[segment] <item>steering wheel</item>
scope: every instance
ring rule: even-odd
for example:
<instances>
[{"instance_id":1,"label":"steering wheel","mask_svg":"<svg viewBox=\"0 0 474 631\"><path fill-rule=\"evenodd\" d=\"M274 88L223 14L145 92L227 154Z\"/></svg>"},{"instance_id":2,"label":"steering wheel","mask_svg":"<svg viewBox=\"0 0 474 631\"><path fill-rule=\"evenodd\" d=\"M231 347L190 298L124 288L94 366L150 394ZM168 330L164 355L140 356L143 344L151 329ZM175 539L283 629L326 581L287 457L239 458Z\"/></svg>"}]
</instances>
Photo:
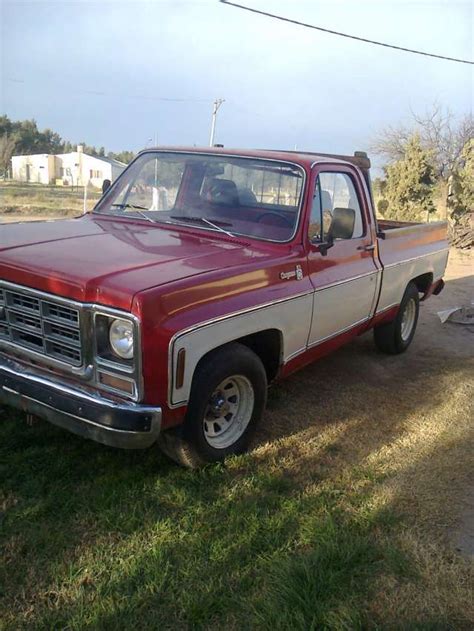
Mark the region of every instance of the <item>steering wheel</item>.
<instances>
[{"instance_id":1,"label":"steering wheel","mask_svg":"<svg viewBox=\"0 0 474 631\"><path fill-rule=\"evenodd\" d=\"M267 211L263 213L257 218L257 222L260 223L264 217L269 216L273 216L282 221L289 227L291 228L293 227L293 223L291 220L275 211Z\"/></svg>"}]
</instances>

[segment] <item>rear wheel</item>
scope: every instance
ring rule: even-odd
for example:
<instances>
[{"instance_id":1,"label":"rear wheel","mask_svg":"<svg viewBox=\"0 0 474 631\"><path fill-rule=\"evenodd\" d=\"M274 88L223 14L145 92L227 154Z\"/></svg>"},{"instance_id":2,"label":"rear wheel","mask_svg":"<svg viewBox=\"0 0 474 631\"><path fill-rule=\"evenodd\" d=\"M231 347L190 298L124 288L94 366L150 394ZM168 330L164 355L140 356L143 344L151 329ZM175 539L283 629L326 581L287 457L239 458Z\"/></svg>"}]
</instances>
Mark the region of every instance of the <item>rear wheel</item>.
<instances>
[{"instance_id":1,"label":"rear wheel","mask_svg":"<svg viewBox=\"0 0 474 631\"><path fill-rule=\"evenodd\" d=\"M160 447L167 455L180 464L194 469L205 464L224 460L227 456L241 453L245 451L255 427L263 414L266 402L267 382L265 370L260 358L246 346L237 343L233 343L210 353L198 366L195 373L191 390L190 399L184 423L181 427L163 432L159 440Z\"/></svg>"},{"instance_id":2,"label":"rear wheel","mask_svg":"<svg viewBox=\"0 0 474 631\"><path fill-rule=\"evenodd\" d=\"M398 354L403 352L408 348L412 341L416 330L419 312L419 294L416 285L411 281L407 287L401 302L399 310L396 317L392 322L378 326L374 328L374 340L377 347L380 351L390 354Z\"/></svg>"}]
</instances>

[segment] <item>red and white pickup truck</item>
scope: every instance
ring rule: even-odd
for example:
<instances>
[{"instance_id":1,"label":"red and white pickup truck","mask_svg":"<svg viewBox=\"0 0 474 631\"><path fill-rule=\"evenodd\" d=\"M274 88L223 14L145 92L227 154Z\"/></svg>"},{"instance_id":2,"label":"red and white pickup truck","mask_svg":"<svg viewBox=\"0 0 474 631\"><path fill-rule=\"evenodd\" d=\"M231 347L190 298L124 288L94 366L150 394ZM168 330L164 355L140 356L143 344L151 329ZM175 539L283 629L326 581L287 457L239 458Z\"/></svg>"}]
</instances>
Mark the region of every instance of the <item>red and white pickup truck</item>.
<instances>
[{"instance_id":1,"label":"red and white pickup truck","mask_svg":"<svg viewBox=\"0 0 474 631\"><path fill-rule=\"evenodd\" d=\"M284 377L372 328L378 349L388 353L403 353L411 343L417 322L420 301L441 291L448 254L445 223L411 224L375 220L371 196L368 157L363 153L347 156L297 152L182 148L162 148L143 151L104 194L92 213L74 219L0 225L0 403L11 405L96 441L123 448L143 448L158 442L166 453L179 462L192 467L242 452L265 408L268 383Z\"/></svg>"}]
</instances>

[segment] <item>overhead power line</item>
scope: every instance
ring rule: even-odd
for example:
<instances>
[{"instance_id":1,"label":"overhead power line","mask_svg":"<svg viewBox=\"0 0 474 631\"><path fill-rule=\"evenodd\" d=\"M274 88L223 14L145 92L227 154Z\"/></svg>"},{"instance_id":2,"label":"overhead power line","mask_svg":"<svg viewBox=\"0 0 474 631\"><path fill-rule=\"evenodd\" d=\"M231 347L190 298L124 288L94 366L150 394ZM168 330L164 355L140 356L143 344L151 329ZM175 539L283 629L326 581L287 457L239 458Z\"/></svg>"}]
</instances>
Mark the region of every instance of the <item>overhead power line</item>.
<instances>
[{"instance_id":1,"label":"overhead power line","mask_svg":"<svg viewBox=\"0 0 474 631\"><path fill-rule=\"evenodd\" d=\"M66 92L70 92L95 96L121 98L119 99L127 98L141 100L186 103L212 103L212 99L190 98L179 98L154 96L131 92L116 93L103 91L94 90L78 87L69 87L61 86L57 85L51 87ZM39 82L10 77L6 77L5 80L17 84L38 84ZM44 83L40 84L44 86Z\"/></svg>"},{"instance_id":2,"label":"overhead power line","mask_svg":"<svg viewBox=\"0 0 474 631\"><path fill-rule=\"evenodd\" d=\"M340 32L300 21L257 9L226 0L219 0L221 3L261 15L289 23L319 31L330 34L370 44L401 51L449 61L474 65L473 61L450 57L436 54L403 47L373 40Z\"/></svg>"}]
</instances>

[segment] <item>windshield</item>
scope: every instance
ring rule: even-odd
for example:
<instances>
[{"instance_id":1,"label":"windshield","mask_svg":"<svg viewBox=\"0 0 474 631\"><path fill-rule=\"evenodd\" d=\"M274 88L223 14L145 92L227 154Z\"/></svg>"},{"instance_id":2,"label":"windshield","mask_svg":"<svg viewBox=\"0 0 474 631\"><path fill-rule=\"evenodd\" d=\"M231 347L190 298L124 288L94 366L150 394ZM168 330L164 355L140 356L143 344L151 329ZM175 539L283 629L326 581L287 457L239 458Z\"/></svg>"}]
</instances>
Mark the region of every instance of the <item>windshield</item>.
<instances>
[{"instance_id":1,"label":"windshield","mask_svg":"<svg viewBox=\"0 0 474 631\"><path fill-rule=\"evenodd\" d=\"M162 222L178 225L191 225L195 228L223 232L230 236L239 235L280 242L288 241L295 234L301 202L304 174L301 168L291 163L230 156L160 152L148 152L141 155L123 174L97 205L93 212L137 216L153 222Z\"/></svg>"}]
</instances>

